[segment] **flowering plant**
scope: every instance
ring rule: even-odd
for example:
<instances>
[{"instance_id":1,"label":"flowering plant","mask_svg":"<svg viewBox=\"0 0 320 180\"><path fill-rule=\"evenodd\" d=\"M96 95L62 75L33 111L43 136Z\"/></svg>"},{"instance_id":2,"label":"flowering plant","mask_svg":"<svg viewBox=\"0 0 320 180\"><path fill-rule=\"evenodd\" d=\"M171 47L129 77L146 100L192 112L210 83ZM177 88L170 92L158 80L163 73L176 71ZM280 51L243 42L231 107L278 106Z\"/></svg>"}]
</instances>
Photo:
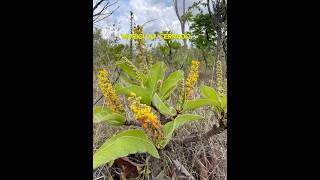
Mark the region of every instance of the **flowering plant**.
<instances>
[{"instance_id":1,"label":"flowering plant","mask_svg":"<svg viewBox=\"0 0 320 180\"><path fill-rule=\"evenodd\" d=\"M93 119L95 123L105 122L114 126L133 126L138 128L128 130L121 132L110 138L95 152L93 159L93 167L94 169L106 163L111 162L117 158L126 156L130 154L146 152L159 159L158 150L163 148L169 143L175 129L187 123L194 121L204 119L199 115L191 114L190 112L203 106L211 105L214 111L221 115L226 113L226 96L217 92L212 88L207 86L200 86L200 92L203 98L194 99L195 88L198 80L199 61L193 60L191 66L190 71L185 81L184 72L181 70L174 71L165 78L166 70L166 66L163 62L159 62L152 65L147 69L147 73L143 73L130 61L124 57L116 64L126 73L127 77L122 79L125 82L112 86L109 81L109 73L105 70L101 70L98 75L98 83L102 93L105 97L106 107L100 106L95 106L93 110ZM118 97L122 95L126 96L129 103L129 108L133 115L133 119L129 119L128 113L125 111L124 104ZM179 93L175 106L169 105L168 100L175 90Z\"/></svg>"}]
</instances>

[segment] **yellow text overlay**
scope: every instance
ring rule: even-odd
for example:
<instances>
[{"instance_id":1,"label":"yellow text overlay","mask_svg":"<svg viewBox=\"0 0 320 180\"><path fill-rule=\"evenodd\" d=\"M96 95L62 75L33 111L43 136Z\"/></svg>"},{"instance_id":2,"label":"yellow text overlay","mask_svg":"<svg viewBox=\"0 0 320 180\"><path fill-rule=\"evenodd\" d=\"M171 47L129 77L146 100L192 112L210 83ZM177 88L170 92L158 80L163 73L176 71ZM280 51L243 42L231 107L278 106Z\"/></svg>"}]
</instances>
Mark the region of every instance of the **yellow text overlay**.
<instances>
[{"instance_id":1,"label":"yellow text overlay","mask_svg":"<svg viewBox=\"0 0 320 180\"><path fill-rule=\"evenodd\" d=\"M132 40L139 39L149 39L153 40L157 38L157 35L155 34L151 34L147 33L144 37L143 34L122 34L121 37L123 39L129 40L134 39ZM189 34L172 34L160 33L158 36L159 38L164 40L171 39L191 39L191 35Z\"/></svg>"}]
</instances>

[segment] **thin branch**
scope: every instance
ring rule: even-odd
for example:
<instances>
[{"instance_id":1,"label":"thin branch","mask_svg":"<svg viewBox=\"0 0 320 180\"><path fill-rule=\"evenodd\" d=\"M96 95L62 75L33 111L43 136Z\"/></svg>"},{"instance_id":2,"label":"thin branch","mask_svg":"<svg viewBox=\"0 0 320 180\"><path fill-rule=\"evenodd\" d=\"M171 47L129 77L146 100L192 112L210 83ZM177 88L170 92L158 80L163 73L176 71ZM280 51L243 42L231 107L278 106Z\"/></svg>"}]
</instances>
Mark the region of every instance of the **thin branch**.
<instances>
[{"instance_id":1,"label":"thin branch","mask_svg":"<svg viewBox=\"0 0 320 180\"><path fill-rule=\"evenodd\" d=\"M118 7L114 9L109 12L108 9L109 8L119 2L117 1L116 1L112 3L111 4L109 0L100 0L93 8L93 22L96 23L103 20L113 14L120 6L118 6ZM98 13L97 11L95 14L95 10L97 10L99 6L102 6L101 11L100 9ZM106 2L103 6L102 3L102 2Z\"/></svg>"},{"instance_id":2,"label":"thin branch","mask_svg":"<svg viewBox=\"0 0 320 180\"><path fill-rule=\"evenodd\" d=\"M148 23L154 21L159 20L157 19L153 19L151 20L150 20L142 24L141 26L143 26Z\"/></svg>"},{"instance_id":3,"label":"thin branch","mask_svg":"<svg viewBox=\"0 0 320 180\"><path fill-rule=\"evenodd\" d=\"M186 12L185 9L185 0L183 0L183 16L184 16Z\"/></svg>"},{"instance_id":4,"label":"thin branch","mask_svg":"<svg viewBox=\"0 0 320 180\"><path fill-rule=\"evenodd\" d=\"M136 126L141 127L141 126L138 122L134 121L126 121L124 125L129 126Z\"/></svg>"},{"instance_id":5,"label":"thin branch","mask_svg":"<svg viewBox=\"0 0 320 180\"><path fill-rule=\"evenodd\" d=\"M182 21L179 15L178 9L177 0L172 0L174 1L175 11L178 18L181 23Z\"/></svg>"},{"instance_id":6,"label":"thin branch","mask_svg":"<svg viewBox=\"0 0 320 180\"><path fill-rule=\"evenodd\" d=\"M120 6L119 6L113 10L109 13L108 14L108 15L104 17L99 20L98 21L94 20L94 23L96 23L103 20L113 14ZM99 19L99 18L100 17L96 18Z\"/></svg>"},{"instance_id":7,"label":"thin branch","mask_svg":"<svg viewBox=\"0 0 320 180\"><path fill-rule=\"evenodd\" d=\"M105 11L107 8L107 6L104 6L98 13L94 14L93 13L93 17L97 16L102 14L104 10Z\"/></svg>"},{"instance_id":8,"label":"thin branch","mask_svg":"<svg viewBox=\"0 0 320 180\"><path fill-rule=\"evenodd\" d=\"M187 144L193 142L199 141L202 140L206 140L215 135L218 134L222 133L227 127L223 126L219 126L219 127L216 125L214 125L209 131L203 134L201 134L190 136L182 140L178 139L172 141L183 144Z\"/></svg>"},{"instance_id":9,"label":"thin branch","mask_svg":"<svg viewBox=\"0 0 320 180\"><path fill-rule=\"evenodd\" d=\"M227 124L226 124L223 122L224 116L223 114L222 117L218 120L218 124L215 124L210 130L203 134L200 134L192 135L181 140L182 139L173 139L173 142L183 144L187 144L193 142L195 142L203 140L207 140L211 137L218 134L222 133L226 128L227 130ZM219 123L219 127L218 125Z\"/></svg>"},{"instance_id":10,"label":"thin branch","mask_svg":"<svg viewBox=\"0 0 320 180\"><path fill-rule=\"evenodd\" d=\"M212 12L210 8L210 2L211 1L207 0L207 7L209 14L211 22L213 26L214 28L215 26L215 24L214 24Z\"/></svg>"},{"instance_id":11,"label":"thin branch","mask_svg":"<svg viewBox=\"0 0 320 180\"><path fill-rule=\"evenodd\" d=\"M104 1L106 0L101 0L93 7L93 11Z\"/></svg>"}]
</instances>

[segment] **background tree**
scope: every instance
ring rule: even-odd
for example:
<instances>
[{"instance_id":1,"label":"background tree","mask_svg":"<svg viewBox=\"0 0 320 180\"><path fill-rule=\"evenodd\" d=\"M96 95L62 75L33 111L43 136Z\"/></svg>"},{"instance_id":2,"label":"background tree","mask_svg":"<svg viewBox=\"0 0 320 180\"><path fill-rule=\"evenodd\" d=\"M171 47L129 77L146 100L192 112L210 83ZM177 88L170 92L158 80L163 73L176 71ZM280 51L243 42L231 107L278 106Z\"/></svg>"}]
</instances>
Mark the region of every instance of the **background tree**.
<instances>
[{"instance_id":1,"label":"background tree","mask_svg":"<svg viewBox=\"0 0 320 180\"><path fill-rule=\"evenodd\" d=\"M227 48L223 48L222 45L225 44L226 40L225 38L227 33L227 6L227 1L225 0L207 0L207 3L204 5L207 7L209 14L211 22L216 32L216 40L217 42L214 54L215 54L215 60L220 62L221 58L221 49L225 50ZM215 78L214 75L216 74L215 71L216 67L213 68L212 78L212 82L213 84ZM225 56L224 60L226 64L226 61L227 57Z\"/></svg>"},{"instance_id":2,"label":"background tree","mask_svg":"<svg viewBox=\"0 0 320 180\"><path fill-rule=\"evenodd\" d=\"M130 11L130 34L133 34L133 17L134 19L133 13L134 12ZM132 59L133 53L133 41L134 40L130 39L130 59Z\"/></svg>"},{"instance_id":3,"label":"background tree","mask_svg":"<svg viewBox=\"0 0 320 180\"><path fill-rule=\"evenodd\" d=\"M118 1L112 2L109 0L99 0L93 7L93 22L96 23L108 17L114 13L120 6L118 5L116 8L112 9L112 7L118 3ZM111 9L113 10L110 10Z\"/></svg>"},{"instance_id":4,"label":"background tree","mask_svg":"<svg viewBox=\"0 0 320 180\"><path fill-rule=\"evenodd\" d=\"M182 7L183 5L182 13L180 16L178 8L178 4L177 0L173 0L174 2L175 12L177 16L181 26L181 31L183 35L185 32L185 24L190 17L192 16L191 12L188 7L188 10L186 10L185 4L185 0L182 0ZM187 39L183 39L184 47L187 47L186 40Z\"/></svg>"},{"instance_id":5,"label":"background tree","mask_svg":"<svg viewBox=\"0 0 320 180\"><path fill-rule=\"evenodd\" d=\"M191 24L190 29L192 36L191 41L193 45L201 51L201 53L206 65L206 71L208 67L208 62L207 58L208 52L212 51L216 46L215 40L216 42L215 32L213 26L212 26L209 14L200 14L202 13L198 14L192 18L191 19Z\"/></svg>"},{"instance_id":6,"label":"background tree","mask_svg":"<svg viewBox=\"0 0 320 180\"><path fill-rule=\"evenodd\" d=\"M164 45L160 45L159 43L158 48L163 54L164 54L168 56L168 58L166 64L167 62L170 66L171 65L170 69L172 66L173 56L175 51L177 51L181 45L180 44L180 43L173 39L164 39L162 40L166 43ZM173 32L169 31L163 31L159 34L170 34Z\"/></svg>"}]
</instances>

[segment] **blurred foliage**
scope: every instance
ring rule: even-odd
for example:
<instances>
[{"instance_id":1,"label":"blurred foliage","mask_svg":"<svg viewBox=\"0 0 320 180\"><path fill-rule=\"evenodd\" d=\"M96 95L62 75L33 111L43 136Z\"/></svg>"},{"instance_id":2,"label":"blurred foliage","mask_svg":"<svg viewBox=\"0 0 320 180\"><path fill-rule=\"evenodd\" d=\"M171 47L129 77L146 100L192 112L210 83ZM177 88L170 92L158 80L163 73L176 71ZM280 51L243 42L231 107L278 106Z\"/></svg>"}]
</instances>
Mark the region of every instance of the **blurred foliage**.
<instances>
[{"instance_id":1,"label":"blurred foliage","mask_svg":"<svg viewBox=\"0 0 320 180\"><path fill-rule=\"evenodd\" d=\"M128 45L124 45L119 43L119 39L116 38L112 40L107 39L103 38L101 29L94 29L93 34L93 57L94 69L96 65L97 66L109 66L111 62L115 62L120 59L120 58L123 54L128 55L129 51L126 51L126 49L129 49Z\"/></svg>"}]
</instances>

